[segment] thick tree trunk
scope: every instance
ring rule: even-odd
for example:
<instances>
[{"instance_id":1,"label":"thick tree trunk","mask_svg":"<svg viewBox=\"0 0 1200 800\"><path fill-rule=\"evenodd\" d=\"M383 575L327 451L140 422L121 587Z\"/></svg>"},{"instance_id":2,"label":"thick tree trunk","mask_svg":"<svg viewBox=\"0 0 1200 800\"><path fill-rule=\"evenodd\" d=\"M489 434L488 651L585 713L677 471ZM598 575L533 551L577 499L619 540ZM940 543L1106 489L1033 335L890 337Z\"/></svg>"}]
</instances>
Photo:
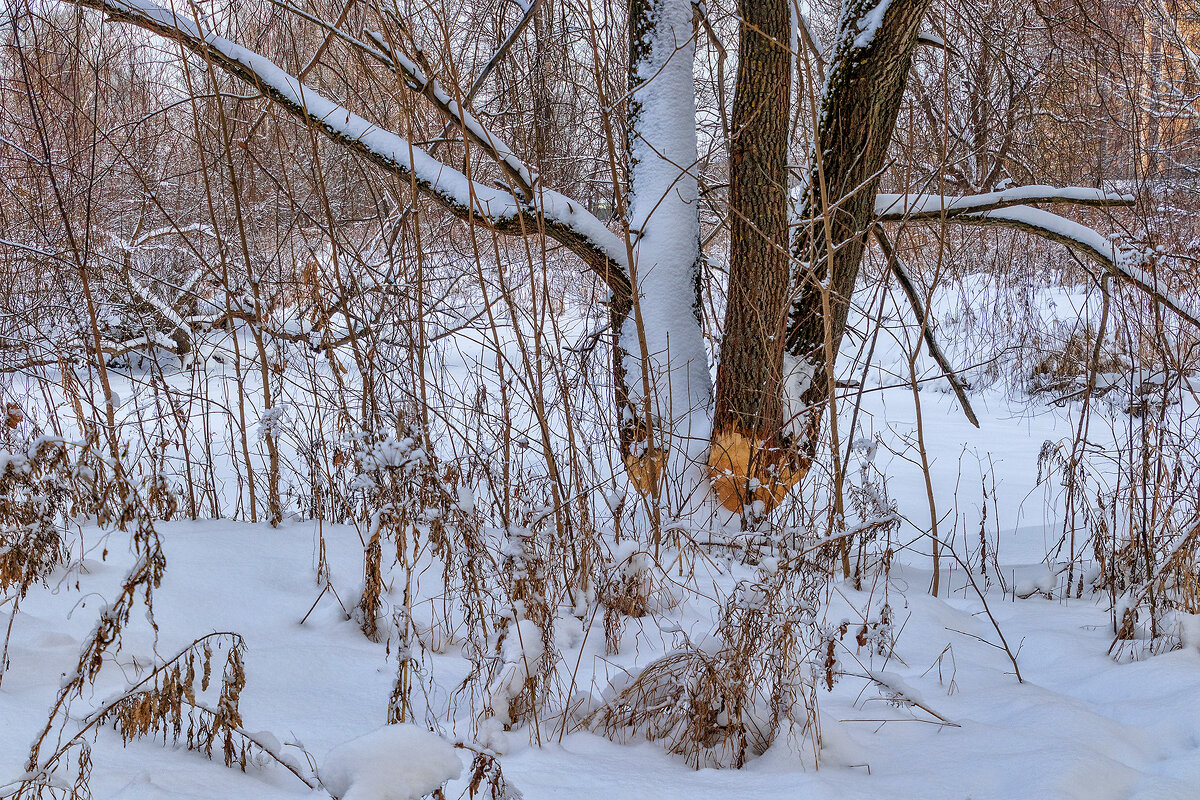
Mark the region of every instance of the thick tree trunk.
<instances>
[{"instance_id":1,"label":"thick tree trunk","mask_svg":"<svg viewBox=\"0 0 1200 800\"><path fill-rule=\"evenodd\" d=\"M657 491L665 465L676 464L675 473L701 458L707 439L707 416L711 399L711 383L701 329L698 284L699 243L698 184L694 171L697 155L693 67L694 51L693 10L689 0L630 0L630 104L627 147L629 162L628 218L633 306L618 330L618 379L626 395L621 399L621 454L633 481L645 492Z\"/></svg>"},{"instance_id":2,"label":"thick tree trunk","mask_svg":"<svg viewBox=\"0 0 1200 800\"><path fill-rule=\"evenodd\" d=\"M797 261L794 294L787 327L784 388L784 420L804 469L814 453L823 415L833 386L830 371L844 333L849 305L874 213L875 198L911 64L921 23L931 0L850 0L845 6L821 110L800 227L792 249Z\"/></svg>"},{"instance_id":3,"label":"thick tree trunk","mask_svg":"<svg viewBox=\"0 0 1200 800\"><path fill-rule=\"evenodd\" d=\"M709 472L715 494L729 510L739 510L757 500L769 511L789 489L796 473L780 435L783 423L781 397L784 333L790 287L790 260L788 234L787 159L792 55L790 51L791 13L789 0L739 0L741 18L736 89L731 120L729 205L731 225L728 301L717 378Z\"/></svg>"}]
</instances>

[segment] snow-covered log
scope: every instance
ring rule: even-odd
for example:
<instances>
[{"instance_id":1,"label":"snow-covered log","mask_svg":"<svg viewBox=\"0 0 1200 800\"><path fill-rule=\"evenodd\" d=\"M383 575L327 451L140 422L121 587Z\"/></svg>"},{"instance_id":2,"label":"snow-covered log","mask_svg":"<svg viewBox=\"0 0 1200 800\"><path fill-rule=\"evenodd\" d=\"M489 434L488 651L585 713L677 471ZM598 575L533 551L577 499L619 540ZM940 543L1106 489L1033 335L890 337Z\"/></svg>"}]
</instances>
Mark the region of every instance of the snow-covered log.
<instances>
[{"instance_id":1,"label":"snow-covered log","mask_svg":"<svg viewBox=\"0 0 1200 800\"><path fill-rule=\"evenodd\" d=\"M928 194L901 194L879 193L875 200L875 213L877 220L883 222L932 220L1017 206L1042 203L1097 207L1125 207L1134 205L1135 199L1132 195L1113 193L1086 187L1069 187L1061 188L1043 185L1032 185L973 195L951 196Z\"/></svg>"}]
</instances>

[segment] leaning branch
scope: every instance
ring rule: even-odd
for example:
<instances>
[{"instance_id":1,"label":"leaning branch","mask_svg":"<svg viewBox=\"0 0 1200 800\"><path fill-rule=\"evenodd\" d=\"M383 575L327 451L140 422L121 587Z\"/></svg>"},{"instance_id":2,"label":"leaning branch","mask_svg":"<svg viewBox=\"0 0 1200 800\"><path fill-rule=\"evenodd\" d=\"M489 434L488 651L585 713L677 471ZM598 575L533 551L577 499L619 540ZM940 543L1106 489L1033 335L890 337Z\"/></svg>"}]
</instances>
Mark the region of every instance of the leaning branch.
<instances>
[{"instance_id":1,"label":"leaning branch","mask_svg":"<svg viewBox=\"0 0 1200 800\"><path fill-rule=\"evenodd\" d=\"M495 51L492 56L474 80L465 95L466 102L470 102L482 88L490 74L507 55L509 51L533 19L542 0L518 0L518 4L522 9L522 17Z\"/></svg>"},{"instance_id":2,"label":"leaning branch","mask_svg":"<svg viewBox=\"0 0 1200 800\"><path fill-rule=\"evenodd\" d=\"M1069 187L1061 188L1042 185L1034 185L974 195L954 196L922 194L893 194L881 193L876 196L875 213L877 221L886 222L934 220L957 217L964 214L977 214L1010 207L1045 203L1097 207L1126 207L1134 205L1135 199L1132 195L1112 193L1097 189L1084 187Z\"/></svg>"},{"instance_id":3,"label":"leaning branch","mask_svg":"<svg viewBox=\"0 0 1200 800\"><path fill-rule=\"evenodd\" d=\"M417 63L400 53L383 34L369 31L365 34L373 46L329 23L282 0L271 0L277 5L323 28L332 36L336 36L372 58L401 79L409 90L426 97L447 119L448 123L458 128L470 142L488 154L498 165L511 185L526 198L532 197L538 176L522 161L502 138L489 129L468 109L462 106L436 79L429 76Z\"/></svg>"},{"instance_id":4,"label":"leaning branch","mask_svg":"<svg viewBox=\"0 0 1200 800\"><path fill-rule=\"evenodd\" d=\"M951 386L968 420L978 429L980 424L966 394L967 386L957 371L953 369L938 342L926 310L911 278L881 226L877 223L873 228L874 235L883 252L890 270L900 284L921 326L921 332L931 356L936 362Z\"/></svg>"},{"instance_id":5,"label":"leaning branch","mask_svg":"<svg viewBox=\"0 0 1200 800\"><path fill-rule=\"evenodd\" d=\"M1169 290L1165 282L1143 269L1127 254L1122 252L1111 239L1083 225L1046 211L1022 206L1016 206L977 214L958 214L949 219L955 223L1006 227L1025 231L1064 245L1097 263L1107 272L1139 289L1174 312L1200 330L1200 318Z\"/></svg>"},{"instance_id":6,"label":"leaning branch","mask_svg":"<svg viewBox=\"0 0 1200 800\"><path fill-rule=\"evenodd\" d=\"M539 188L535 197L517 198L510 192L474 181L393 133L379 128L296 79L265 57L221 37L176 12L145 0L68 0L74 4L104 11L114 20L130 23L177 43L216 66L251 85L305 123L314 126L337 143L360 154L386 170L415 184L422 192L459 217L476 222L498 233L523 236L539 231L567 247L600 275L617 296L630 294L625 243L581 205L556 192Z\"/></svg>"}]
</instances>

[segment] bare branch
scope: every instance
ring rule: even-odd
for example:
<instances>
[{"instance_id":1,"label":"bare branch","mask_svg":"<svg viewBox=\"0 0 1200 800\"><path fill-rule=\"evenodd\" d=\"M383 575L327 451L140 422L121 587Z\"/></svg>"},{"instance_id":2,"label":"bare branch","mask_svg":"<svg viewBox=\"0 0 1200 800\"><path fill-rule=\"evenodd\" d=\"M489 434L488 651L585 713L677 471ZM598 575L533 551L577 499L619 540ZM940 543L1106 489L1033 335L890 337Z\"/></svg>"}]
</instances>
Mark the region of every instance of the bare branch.
<instances>
[{"instance_id":1,"label":"bare branch","mask_svg":"<svg viewBox=\"0 0 1200 800\"><path fill-rule=\"evenodd\" d=\"M980 424L966 394L967 385L951 366L936 338L931 321L911 278L887 237L881 225L877 224L873 228L873 232L884 254L891 272L896 277L911 305L921 327L921 332L931 357L935 360L952 388L967 418L978 429Z\"/></svg>"},{"instance_id":2,"label":"bare branch","mask_svg":"<svg viewBox=\"0 0 1200 800\"><path fill-rule=\"evenodd\" d=\"M472 83L465 96L466 103L472 101L496 66L504 59L511 48L534 17L538 8L541 4L541 0L532 0L524 6L523 16L501 44L497 48L489 60Z\"/></svg>"}]
</instances>

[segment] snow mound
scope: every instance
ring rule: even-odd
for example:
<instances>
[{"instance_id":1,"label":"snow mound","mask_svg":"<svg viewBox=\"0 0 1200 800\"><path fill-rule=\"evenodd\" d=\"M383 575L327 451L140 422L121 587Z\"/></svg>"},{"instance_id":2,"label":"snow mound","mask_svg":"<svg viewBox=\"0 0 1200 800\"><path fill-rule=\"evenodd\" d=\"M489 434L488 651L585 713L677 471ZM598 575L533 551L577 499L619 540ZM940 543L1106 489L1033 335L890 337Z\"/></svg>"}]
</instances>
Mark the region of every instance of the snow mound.
<instances>
[{"instance_id":1,"label":"snow mound","mask_svg":"<svg viewBox=\"0 0 1200 800\"><path fill-rule=\"evenodd\" d=\"M340 745L331 750L322 761L319 772L322 783L332 796L341 800L415 800L436 790L448 781L460 777L462 764L453 746L437 734L414 725L398 724L386 726Z\"/></svg>"}]
</instances>

